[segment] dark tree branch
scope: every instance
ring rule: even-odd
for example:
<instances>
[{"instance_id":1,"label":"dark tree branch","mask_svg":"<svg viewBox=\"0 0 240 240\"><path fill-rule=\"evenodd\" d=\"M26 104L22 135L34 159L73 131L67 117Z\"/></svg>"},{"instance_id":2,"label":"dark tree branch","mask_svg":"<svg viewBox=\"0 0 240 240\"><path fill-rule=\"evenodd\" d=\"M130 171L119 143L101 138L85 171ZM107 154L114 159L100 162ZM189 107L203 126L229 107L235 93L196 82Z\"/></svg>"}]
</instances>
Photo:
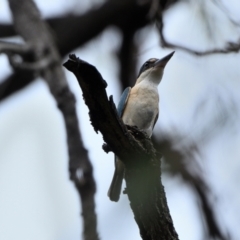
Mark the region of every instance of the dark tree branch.
<instances>
[{"instance_id":1,"label":"dark tree branch","mask_svg":"<svg viewBox=\"0 0 240 240\"><path fill-rule=\"evenodd\" d=\"M200 118L202 121L202 116L209 113L206 108L210 100L215 103L214 108L217 112L212 114L211 118L198 130L198 134L194 134L194 140L189 138L189 136L184 136L175 130L173 134L161 133L161 139L157 138L156 133L153 138L154 146L162 151L164 158L163 171L173 176L180 176L185 183L192 187L199 201L199 207L206 224L204 225L206 228L205 239L213 239L230 240L231 238L228 232L224 232L219 224L220 219L217 219L216 213L216 209L213 204L212 199L216 197L208 184L204 174L204 170L199 163L198 158L202 156L201 148L201 144L208 145L213 138L217 138L219 133L224 129L231 127L234 129L236 122L237 124L236 115L235 115L238 110L236 108L236 103L232 100L232 96L230 94L228 101L222 99L215 91L209 100L206 96L203 100L199 101L193 114L193 118L195 122ZM183 148L177 144L183 140L183 138L185 143Z\"/></svg>"},{"instance_id":2,"label":"dark tree branch","mask_svg":"<svg viewBox=\"0 0 240 240\"><path fill-rule=\"evenodd\" d=\"M174 228L167 204L165 193L161 181L161 170L159 157L152 145L151 140L145 136L142 132L132 127L127 130L122 121L118 116L112 98L108 99L105 89L107 85L95 67L75 57L75 55L70 55L69 60L64 65L68 70L74 73L83 92L84 99L86 104L89 108L90 119L95 130L101 132L104 140L112 151L120 157L125 164L125 175L127 190L126 190L134 216L140 230L141 237L145 240L168 239L179 239Z\"/></svg>"},{"instance_id":3,"label":"dark tree branch","mask_svg":"<svg viewBox=\"0 0 240 240\"><path fill-rule=\"evenodd\" d=\"M201 177L202 171L196 160L194 155L198 152L198 147L194 143L186 149L182 150L178 150L173 147L173 143L169 136L159 140L154 136L154 145L157 149L161 149L165 160L166 167L164 170L169 174L174 175L172 176L180 175L185 182L192 187L197 194L199 198L200 203L203 216L206 222L207 234L208 239L216 239L226 240L230 238L226 237L219 226L218 226L212 206L208 199L209 192L209 188L205 180ZM176 134L173 138L176 139Z\"/></svg>"},{"instance_id":4,"label":"dark tree branch","mask_svg":"<svg viewBox=\"0 0 240 240\"><path fill-rule=\"evenodd\" d=\"M33 54L31 63L26 64L38 63L49 57L50 61L44 67L40 64L41 75L45 80L63 115L67 133L67 138L69 158L69 164L70 178L74 183L80 195L82 202L82 212L84 224L84 240L98 240L98 235L96 229L97 221L95 211L94 195L96 190L96 185L92 173L92 166L89 160L86 149L83 147L75 105L75 99L68 86L61 65L61 61L50 31L47 25L41 20L40 15L36 6L32 0L9 0L9 4L12 12L14 25L17 32L32 48L32 52ZM29 68L26 70L34 70Z\"/></svg>"},{"instance_id":5,"label":"dark tree branch","mask_svg":"<svg viewBox=\"0 0 240 240\"><path fill-rule=\"evenodd\" d=\"M122 29L135 28L135 26L139 27L143 27L144 25L148 24L150 20L147 16L151 4L151 0L143 1L141 4L134 0L115 0L113 1L107 1L101 6L97 8L91 10L84 14L80 16L67 16L61 17L51 18L47 20L48 24L51 26L55 33L60 54L63 56L67 54L76 48L82 45L99 34L105 29L109 26L114 25ZM14 34L12 26L7 24L0 24L0 37L5 37L10 35L10 33Z\"/></svg>"},{"instance_id":6,"label":"dark tree branch","mask_svg":"<svg viewBox=\"0 0 240 240\"><path fill-rule=\"evenodd\" d=\"M27 86L33 81L34 77L34 73L28 71L24 71L16 70L14 73L9 76L1 83L0 84L0 101L2 101L8 97L9 96L17 92Z\"/></svg>"},{"instance_id":7,"label":"dark tree branch","mask_svg":"<svg viewBox=\"0 0 240 240\"><path fill-rule=\"evenodd\" d=\"M132 0L116 0L112 1L108 1L98 8L91 10L85 14L81 16L77 17L69 17L49 20L50 27L51 25L55 31L57 38L61 40L58 42L61 55L64 55L72 51L76 48L82 45L91 39L95 37L108 27L113 25L118 27L121 29L130 29L139 28L144 26L150 22L150 20L147 16L151 2L151 0L144 1L143 4L139 4L138 1Z\"/></svg>"},{"instance_id":8,"label":"dark tree branch","mask_svg":"<svg viewBox=\"0 0 240 240\"><path fill-rule=\"evenodd\" d=\"M120 64L120 81L122 86L122 90L129 86L131 86L135 84L136 72L136 62L137 64L136 58L138 51L138 45L135 43L134 38L137 31L138 30L143 26L141 25L131 25L127 26L123 26L121 29L122 33L122 43L118 53L118 56ZM165 10L173 4L179 0L152 0L147 14L146 19L149 19L149 23L151 23L151 21L156 15L158 11L163 11Z\"/></svg>"},{"instance_id":9,"label":"dark tree branch","mask_svg":"<svg viewBox=\"0 0 240 240\"><path fill-rule=\"evenodd\" d=\"M60 54L62 57L69 53L69 52L82 45L99 34L109 26L114 25L122 29L136 29L144 26L150 22L148 15L148 12L151 5L151 0L145 1L141 4L134 0L116 0L114 1L108 1L98 8L91 10L80 16L67 16L48 19L47 21L54 31L56 41ZM0 92L6 91L0 98L2 99L26 86L26 82L23 84L19 83L15 87L16 81L12 81L12 82L0 84ZM0 26L0 37L10 36L11 34L16 35L12 25L2 24ZM37 28L34 33L37 35ZM9 89L5 89L7 85ZM39 39L35 38L36 42ZM10 77L13 79L14 75Z\"/></svg>"},{"instance_id":10,"label":"dark tree branch","mask_svg":"<svg viewBox=\"0 0 240 240\"><path fill-rule=\"evenodd\" d=\"M4 38L16 36L16 32L13 25L8 23L0 23L0 38Z\"/></svg>"},{"instance_id":11,"label":"dark tree branch","mask_svg":"<svg viewBox=\"0 0 240 240\"><path fill-rule=\"evenodd\" d=\"M47 19L50 26L54 29L60 53L63 56L78 47L82 45L99 34L101 32L107 27L111 25L117 26L123 29L134 26L142 27L149 23L151 17L157 12L157 20L162 47L173 48L183 50L198 56L202 56L219 53L224 54L232 52L238 52L240 48L240 40L236 42L227 42L223 48L218 48L201 51L177 44L171 43L165 39L163 32L164 26L162 16L163 11L170 7L170 6L179 0L169 0L155 1L146 1L146 3L142 5L136 4L136 1L123 1L118 0L116 1L108 1L100 7L90 11L80 16L67 16ZM4 37L15 36L16 34L12 25L8 24L0 24L0 37ZM213 2L228 15L225 8L214 0ZM239 23L236 22L229 17L229 20L235 25L239 26ZM158 11L156 11L154 6L159 6ZM120 17L124 15L124 18Z\"/></svg>"},{"instance_id":12,"label":"dark tree branch","mask_svg":"<svg viewBox=\"0 0 240 240\"><path fill-rule=\"evenodd\" d=\"M128 30L123 30L122 33L123 37L121 46L118 53L118 56L120 64L120 81L122 86L122 90L129 86L131 86L135 83L133 81L135 80L136 74L136 59L137 47L134 41L135 30L130 29Z\"/></svg>"},{"instance_id":13,"label":"dark tree branch","mask_svg":"<svg viewBox=\"0 0 240 240\"><path fill-rule=\"evenodd\" d=\"M182 50L188 52L197 56L204 56L212 54L224 54L234 52L236 53L239 52L240 48L240 37L239 40L236 42L230 42L230 41L224 44L226 45L221 48L215 48L207 50L201 51L177 44L172 43L166 40L166 39L163 33L164 25L162 15L162 11L159 11L157 17L157 26L159 30L160 40L161 38L161 43L162 47L172 48Z\"/></svg>"},{"instance_id":14,"label":"dark tree branch","mask_svg":"<svg viewBox=\"0 0 240 240\"><path fill-rule=\"evenodd\" d=\"M84 240L97 240L99 239L97 231L97 217L95 211L95 204L94 197L96 190L96 185L95 181L93 177L93 168L90 160L87 151L83 145L82 139L80 133L79 125L76 112L75 103L75 98L68 88L64 88L57 98L58 107L62 112L64 117L67 133L67 138L69 157L69 165L70 177L73 182L76 188L81 199L82 212L83 222L83 234Z\"/></svg>"}]
</instances>

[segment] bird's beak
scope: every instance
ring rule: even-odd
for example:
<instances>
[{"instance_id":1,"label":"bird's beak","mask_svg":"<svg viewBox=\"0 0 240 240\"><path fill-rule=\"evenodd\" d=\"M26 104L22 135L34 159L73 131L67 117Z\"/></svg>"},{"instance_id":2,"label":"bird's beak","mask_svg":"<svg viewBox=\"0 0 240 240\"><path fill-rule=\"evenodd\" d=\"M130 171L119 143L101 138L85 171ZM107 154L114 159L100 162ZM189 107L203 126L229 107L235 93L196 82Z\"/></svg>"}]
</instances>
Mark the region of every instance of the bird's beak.
<instances>
[{"instance_id":1,"label":"bird's beak","mask_svg":"<svg viewBox=\"0 0 240 240\"><path fill-rule=\"evenodd\" d=\"M154 67L159 68L164 68L165 67L167 63L171 58L175 52L174 50L173 52L164 57L165 58L159 59L156 63L155 61Z\"/></svg>"}]
</instances>

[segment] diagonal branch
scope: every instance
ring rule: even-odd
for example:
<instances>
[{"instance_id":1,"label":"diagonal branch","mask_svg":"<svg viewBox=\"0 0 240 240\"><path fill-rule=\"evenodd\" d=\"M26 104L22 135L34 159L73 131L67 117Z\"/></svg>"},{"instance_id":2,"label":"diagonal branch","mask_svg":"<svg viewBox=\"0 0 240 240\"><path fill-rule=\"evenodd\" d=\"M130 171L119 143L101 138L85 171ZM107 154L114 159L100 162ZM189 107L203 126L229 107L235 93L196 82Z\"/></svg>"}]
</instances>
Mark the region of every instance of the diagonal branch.
<instances>
[{"instance_id":1,"label":"diagonal branch","mask_svg":"<svg viewBox=\"0 0 240 240\"><path fill-rule=\"evenodd\" d=\"M118 116L112 98L108 99L105 88L108 86L100 74L95 67L78 58L74 55L70 55L68 60L64 65L68 70L74 73L83 92L85 102L89 109L90 120L95 130L102 133L104 141L108 144L108 148L121 158L125 165L125 178L127 187L126 192L130 201L130 205L134 214L135 219L138 225L142 239L147 240L173 240L179 238L174 228L167 204L164 188L161 182L161 164L159 156L153 147L151 140L145 136L142 132L132 127L127 130L122 121Z\"/></svg>"},{"instance_id":2,"label":"diagonal branch","mask_svg":"<svg viewBox=\"0 0 240 240\"><path fill-rule=\"evenodd\" d=\"M95 211L94 195L96 190L96 185L92 173L93 171L91 163L88 157L87 151L84 147L82 142L77 115L75 105L75 98L68 86L61 64L61 60L49 28L41 18L35 3L31 0L9 0L9 4L12 11L14 26L19 35L23 38L26 43L32 47L31 51L32 55L27 64L23 65L15 66L16 68L20 67L21 71L28 66L26 70L38 70L34 68L29 68L29 64L39 63L46 58L52 59L45 66L36 64L34 66L40 70L40 74L46 82L63 116L67 134L67 139L69 159L69 164L70 178L74 183L78 191L82 201L82 211L84 226L84 240L99 240L96 228L97 222Z\"/></svg>"},{"instance_id":3,"label":"diagonal branch","mask_svg":"<svg viewBox=\"0 0 240 240\"><path fill-rule=\"evenodd\" d=\"M162 11L158 12L157 22L157 26L159 30L159 33L162 47L172 48L182 50L188 52L197 56L204 56L214 54L224 54L234 52L236 53L239 52L240 48L240 37L239 40L236 42L232 42L230 41L225 43L225 44L226 45L221 48L215 48L207 50L201 51L194 49L190 48L186 46L181 45L172 43L166 40L166 39L163 32L164 26L162 15Z\"/></svg>"}]
</instances>

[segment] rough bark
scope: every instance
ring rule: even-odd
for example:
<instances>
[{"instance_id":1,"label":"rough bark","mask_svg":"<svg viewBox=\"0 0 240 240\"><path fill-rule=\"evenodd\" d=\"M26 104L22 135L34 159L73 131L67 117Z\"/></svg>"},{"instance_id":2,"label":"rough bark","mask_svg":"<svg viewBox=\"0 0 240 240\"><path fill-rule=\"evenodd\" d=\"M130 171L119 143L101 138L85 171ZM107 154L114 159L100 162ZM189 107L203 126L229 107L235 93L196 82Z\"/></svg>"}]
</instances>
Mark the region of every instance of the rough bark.
<instances>
[{"instance_id":1,"label":"rough bark","mask_svg":"<svg viewBox=\"0 0 240 240\"><path fill-rule=\"evenodd\" d=\"M134 216L139 228L142 239L147 240L171 240L179 238L174 228L171 216L169 211L163 186L161 182L161 163L159 155L155 150L150 139L146 137L144 133L132 127L128 127L128 130L116 113L116 109L114 104L112 98L108 99L105 89L107 85L100 74L95 67L79 59L74 55L70 55L69 60L64 65L68 70L74 73L83 92L85 102L89 109L90 120L95 130L101 132L104 140L112 151L121 158L124 163L126 168L125 177L127 188L125 192L127 193Z\"/></svg>"}]
</instances>

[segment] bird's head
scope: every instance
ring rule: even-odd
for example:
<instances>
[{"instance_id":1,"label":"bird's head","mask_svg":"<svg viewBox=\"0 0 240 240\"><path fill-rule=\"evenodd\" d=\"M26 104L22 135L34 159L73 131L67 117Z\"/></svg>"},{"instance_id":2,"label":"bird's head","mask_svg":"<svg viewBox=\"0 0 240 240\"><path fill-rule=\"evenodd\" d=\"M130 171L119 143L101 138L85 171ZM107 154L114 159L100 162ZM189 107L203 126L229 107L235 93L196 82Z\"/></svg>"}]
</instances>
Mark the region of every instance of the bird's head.
<instances>
[{"instance_id":1,"label":"bird's head","mask_svg":"<svg viewBox=\"0 0 240 240\"><path fill-rule=\"evenodd\" d=\"M137 80L136 84L141 82L145 80L155 83L159 84L162 78L165 66L172 56L173 56L174 52L173 52L161 59L151 58L144 63L140 69L137 79Z\"/></svg>"}]
</instances>

